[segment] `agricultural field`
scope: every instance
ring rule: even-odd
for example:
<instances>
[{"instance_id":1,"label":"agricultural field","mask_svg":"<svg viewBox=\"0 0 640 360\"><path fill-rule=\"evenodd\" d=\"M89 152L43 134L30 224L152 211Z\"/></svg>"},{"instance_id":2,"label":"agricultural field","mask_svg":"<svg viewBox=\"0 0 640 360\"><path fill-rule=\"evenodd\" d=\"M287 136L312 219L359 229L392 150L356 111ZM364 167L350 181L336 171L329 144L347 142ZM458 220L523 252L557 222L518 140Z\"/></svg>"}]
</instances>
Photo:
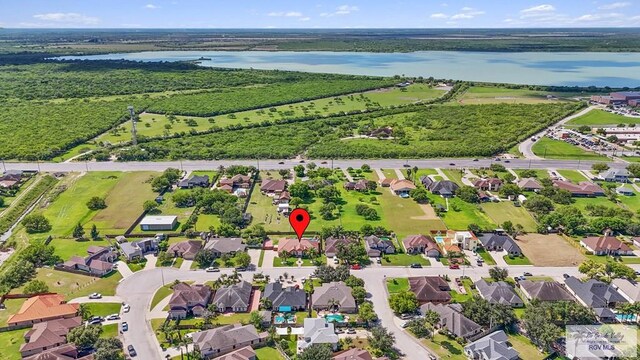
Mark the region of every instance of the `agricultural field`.
<instances>
[{"instance_id":1,"label":"agricultural field","mask_svg":"<svg viewBox=\"0 0 640 360\"><path fill-rule=\"evenodd\" d=\"M458 103L465 105L474 104L525 104L554 103L560 101L556 99L551 100L547 99L547 95L551 95L551 92L540 91L525 89L512 89L487 86L472 86L459 98Z\"/></svg>"},{"instance_id":2,"label":"agricultural field","mask_svg":"<svg viewBox=\"0 0 640 360\"><path fill-rule=\"evenodd\" d=\"M640 123L640 119L638 118L630 117L619 115L613 113L598 109L590 111L586 114L574 119L570 120L566 125L586 125L596 127L606 125L615 126L619 124L636 124Z\"/></svg>"},{"instance_id":3,"label":"agricultural field","mask_svg":"<svg viewBox=\"0 0 640 360\"><path fill-rule=\"evenodd\" d=\"M547 137L543 137L533 145L532 150L535 155L549 159L572 160L593 160L608 161L609 159L605 156L584 150L577 146L564 142L564 141L552 139Z\"/></svg>"},{"instance_id":4,"label":"agricultural field","mask_svg":"<svg viewBox=\"0 0 640 360\"><path fill-rule=\"evenodd\" d=\"M506 221L510 221L514 224L521 224L526 232L535 232L537 227L537 223L529 212L522 206L518 207L514 206L512 202L508 201L503 201L496 203L485 203L480 205L480 206L488 217L496 224L500 225Z\"/></svg>"}]
</instances>

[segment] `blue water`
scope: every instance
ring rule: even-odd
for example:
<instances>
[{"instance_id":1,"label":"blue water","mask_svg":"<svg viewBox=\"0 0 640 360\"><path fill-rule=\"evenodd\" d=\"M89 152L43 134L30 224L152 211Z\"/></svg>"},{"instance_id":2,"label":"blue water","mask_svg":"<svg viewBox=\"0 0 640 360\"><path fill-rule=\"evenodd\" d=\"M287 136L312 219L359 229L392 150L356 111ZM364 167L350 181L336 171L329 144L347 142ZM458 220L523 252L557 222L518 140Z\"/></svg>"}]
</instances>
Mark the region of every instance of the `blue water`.
<instances>
[{"instance_id":1,"label":"blue water","mask_svg":"<svg viewBox=\"0 0 640 360\"><path fill-rule=\"evenodd\" d=\"M341 314L328 314L330 315L325 315L325 318L327 322L344 322L344 316Z\"/></svg>"},{"instance_id":2,"label":"blue water","mask_svg":"<svg viewBox=\"0 0 640 360\"><path fill-rule=\"evenodd\" d=\"M99 55L62 57L65 59L123 59L139 61L176 61L195 60L201 57L212 59L201 61L202 66L217 67L271 69L382 76L403 75L478 81L525 84L575 86L592 86L635 87L640 86L640 53L594 53L582 52L560 53L517 53L434 51L403 53L303 52L271 52L255 51L241 52L219 51L164 51L159 52L119 53Z\"/></svg>"},{"instance_id":3,"label":"blue water","mask_svg":"<svg viewBox=\"0 0 640 360\"><path fill-rule=\"evenodd\" d=\"M434 236L435 241L439 244L444 244L444 237L442 236Z\"/></svg>"},{"instance_id":4,"label":"blue water","mask_svg":"<svg viewBox=\"0 0 640 360\"><path fill-rule=\"evenodd\" d=\"M621 322L636 322L637 320L637 315L633 314L616 314L616 319Z\"/></svg>"}]
</instances>

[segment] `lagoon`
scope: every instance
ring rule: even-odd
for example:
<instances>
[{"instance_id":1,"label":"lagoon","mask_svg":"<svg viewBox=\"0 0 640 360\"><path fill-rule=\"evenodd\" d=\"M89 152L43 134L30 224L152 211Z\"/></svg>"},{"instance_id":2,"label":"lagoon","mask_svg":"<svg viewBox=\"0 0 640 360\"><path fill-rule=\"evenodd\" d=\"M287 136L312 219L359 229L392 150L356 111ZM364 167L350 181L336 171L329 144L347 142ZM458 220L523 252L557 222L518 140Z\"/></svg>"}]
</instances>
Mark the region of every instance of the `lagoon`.
<instances>
[{"instance_id":1,"label":"lagoon","mask_svg":"<svg viewBox=\"0 0 640 360\"><path fill-rule=\"evenodd\" d=\"M484 52L431 51L403 53L331 52L284 52L250 51L241 52L225 51L161 51L155 52L121 53L81 56L66 56L59 59L110 60L122 59L136 61L192 61L204 58L198 62L204 67L246 68L380 76L405 75L415 77L420 76L459 80L522 84L566 86L633 87L640 87L640 53L536 52L516 53Z\"/></svg>"}]
</instances>

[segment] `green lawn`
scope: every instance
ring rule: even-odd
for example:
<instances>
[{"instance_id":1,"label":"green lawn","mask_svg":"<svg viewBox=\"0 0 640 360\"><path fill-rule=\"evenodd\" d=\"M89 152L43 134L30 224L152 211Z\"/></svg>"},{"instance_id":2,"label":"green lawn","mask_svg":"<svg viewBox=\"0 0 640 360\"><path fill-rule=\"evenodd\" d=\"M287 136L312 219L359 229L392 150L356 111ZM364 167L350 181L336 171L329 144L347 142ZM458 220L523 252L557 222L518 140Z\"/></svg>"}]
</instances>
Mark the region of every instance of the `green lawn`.
<instances>
[{"instance_id":1,"label":"green lawn","mask_svg":"<svg viewBox=\"0 0 640 360\"><path fill-rule=\"evenodd\" d=\"M93 316L100 316L105 317L112 314L120 314L121 304L119 303L86 303L85 306Z\"/></svg>"},{"instance_id":2,"label":"green lawn","mask_svg":"<svg viewBox=\"0 0 640 360\"><path fill-rule=\"evenodd\" d=\"M564 142L564 141L552 139L547 137L543 137L533 145L532 150L535 155L549 159L574 160L595 160L608 161L609 159L605 156L600 155L593 152L589 152L577 146Z\"/></svg>"},{"instance_id":3,"label":"green lawn","mask_svg":"<svg viewBox=\"0 0 640 360\"><path fill-rule=\"evenodd\" d=\"M27 299L7 299L2 303L6 306L6 310L0 311L0 327L3 327L7 325L7 321L10 316L18 312L22 305ZM0 333L0 337L1 335L4 333Z\"/></svg>"},{"instance_id":4,"label":"green lawn","mask_svg":"<svg viewBox=\"0 0 640 360\"><path fill-rule=\"evenodd\" d=\"M220 227L221 222L219 216L214 214L198 214L198 219L194 228L195 231L208 231L211 227L216 228Z\"/></svg>"},{"instance_id":5,"label":"green lawn","mask_svg":"<svg viewBox=\"0 0 640 360\"><path fill-rule=\"evenodd\" d=\"M430 266L430 261L426 259L420 255L400 254L388 254L390 255L385 255L381 262L383 266L409 266L414 263L417 263L423 266Z\"/></svg>"},{"instance_id":6,"label":"green lawn","mask_svg":"<svg viewBox=\"0 0 640 360\"><path fill-rule=\"evenodd\" d=\"M512 202L508 201L502 201L497 203L492 202L488 203L484 203L480 206L485 212L496 224L501 224L506 221L510 221L514 224L521 224L526 232L535 232L537 227L536 222L529 212L522 206L518 207L514 206Z\"/></svg>"},{"instance_id":7,"label":"green lawn","mask_svg":"<svg viewBox=\"0 0 640 360\"><path fill-rule=\"evenodd\" d=\"M454 290L452 290L448 293L450 293L452 300L452 302L457 303L464 303L472 299L473 295L470 293L462 294Z\"/></svg>"},{"instance_id":8,"label":"green lawn","mask_svg":"<svg viewBox=\"0 0 640 360\"><path fill-rule=\"evenodd\" d=\"M633 196L626 196L620 195L618 196L618 200L626 207L630 210L636 213L640 210L640 194L631 187L627 186L633 190L634 194Z\"/></svg>"},{"instance_id":9,"label":"green lawn","mask_svg":"<svg viewBox=\"0 0 640 360\"><path fill-rule=\"evenodd\" d=\"M230 314L221 314L212 322L222 325L241 323L246 323L248 322L250 317L250 313L234 313Z\"/></svg>"},{"instance_id":10,"label":"green lawn","mask_svg":"<svg viewBox=\"0 0 640 360\"><path fill-rule=\"evenodd\" d=\"M258 267L262 267L263 262L264 258L265 250L262 250L261 249L258 263Z\"/></svg>"},{"instance_id":11,"label":"green lawn","mask_svg":"<svg viewBox=\"0 0 640 360\"><path fill-rule=\"evenodd\" d=\"M393 278L389 279L386 279L386 283L387 289L390 294L404 291L408 291L409 289L408 279L406 278Z\"/></svg>"},{"instance_id":12,"label":"green lawn","mask_svg":"<svg viewBox=\"0 0 640 360\"><path fill-rule=\"evenodd\" d=\"M116 271L103 278L95 278L83 275L75 274L44 268L39 268L34 279L43 281L47 284L50 291L53 292L63 294L67 301L78 297L87 296L92 293L97 292L105 296L115 295L115 291L118 284L122 277L119 272ZM12 290L12 293L21 293L22 288Z\"/></svg>"},{"instance_id":13,"label":"green lawn","mask_svg":"<svg viewBox=\"0 0 640 360\"><path fill-rule=\"evenodd\" d=\"M477 252L487 265L496 265L496 263L492 256L482 248L478 248L477 251Z\"/></svg>"},{"instance_id":14,"label":"green lawn","mask_svg":"<svg viewBox=\"0 0 640 360\"><path fill-rule=\"evenodd\" d=\"M153 310L158 303L165 298L172 294L173 292L171 288L172 284L168 285L166 285L158 289L154 295L151 302L150 309L151 310Z\"/></svg>"},{"instance_id":15,"label":"green lawn","mask_svg":"<svg viewBox=\"0 0 640 360\"><path fill-rule=\"evenodd\" d=\"M533 345L529 339L522 335L518 334L516 335L508 335L509 341L514 349L520 354L520 358L530 360L545 359L548 354L543 354L538 351L537 347Z\"/></svg>"},{"instance_id":16,"label":"green lawn","mask_svg":"<svg viewBox=\"0 0 640 360\"><path fill-rule=\"evenodd\" d=\"M503 256L503 258L508 265L532 265L532 263L525 257L515 257L512 259L507 255Z\"/></svg>"},{"instance_id":17,"label":"green lawn","mask_svg":"<svg viewBox=\"0 0 640 360\"><path fill-rule=\"evenodd\" d=\"M16 330L4 332L0 332L0 344L2 344L2 349L1 358L4 360L18 360L22 359L19 351L21 345L25 342L24 335L29 329L20 329Z\"/></svg>"},{"instance_id":18,"label":"green lawn","mask_svg":"<svg viewBox=\"0 0 640 360\"><path fill-rule=\"evenodd\" d=\"M398 179L397 173L396 173L395 169L381 169L382 172L386 179Z\"/></svg>"},{"instance_id":19,"label":"green lawn","mask_svg":"<svg viewBox=\"0 0 640 360\"><path fill-rule=\"evenodd\" d=\"M576 170L558 170L558 173L562 176L571 181L575 183L579 183L580 182L589 180L581 173Z\"/></svg>"},{"instance_id":20,"label":"green lawn","mask_svg":"<svg viewBox=\"0 0 640 360\"><path fill-rule=\"evenodd\" d=\"M547 170L539 169L530 169L535 172L537 180L538 179L539 180L547 178L549 178L549 174ZM527 169L518 169L514 170L518 175L521 179L522 177L522 172L526 170Z\"/></svg>"},{"instance_id":21,"label":"green lawn","mask_svg":"<svg viewBox=\"0 0 640 360\"><path fill-rule=\"evenodd\" d=\"M423 339L422 341L427 347L433 351L440 357L445 359L460 360L466 360L467 358L464 354L464 347L456 342L455 339L451 339L444 335L436 333L432 339Z\"/></svg>"},{"instance_id":22,"label":"green lawn","mask_svg":"<svg viewBox=\"0 0 640 360\"><path fill-rule=\"evenodd\" d=\"M415 175L416 181L420 181L419 180L421 176L438 175L437 171L434 169L426 168L424 169L418 169L417 173ZM403 169L402 171L406 178L407 174L407 169Z\"/></svg>"},{"instance_id":23,"label":"green lawn","mask_svg":"<svg viewBox=\"0 0 640 360\"><path fill-rule=\"evenodd\" d=\"M256 359L259 360L284 360L284 359L278 350L274 348L270 347L263 347L255 350L256 354Z\"/></svg>"},{"instance_id":24,"label":"green lawn","mask_svg":"<svg viewBox=\"0 0 640 360\"><path fill-rule=\"evenodd\" d=\"M272 203L272 198L262 194L259 190L259 188L255 188L251 196L247 212L252 214L253 218L252 224L262 224L267 231L286 232L292 230L287 218L278 214L276 208ZM275 172L274 178L278 175Z\"/></svg>"},{"instance_id":25,"label":"green lawn","mask_svg":"<svg viewBox=\"0 0 640 360\"><path fill-rule=\"evenodd\" d=\"M467 203L455 197L448 199L449 207L449 211L442 214L442 218L448 229L461 230L466 230L469 224L475 224L479 226L483 229L494 229L498 226L486 214L480 211L482 205ZM437 195L429 194L429 197L432 204L440 204L445 207L446 207L445 199Z\"/></svg>"},{"instance_id":26,"label":"green lawn","mask_svg":"<svg viewBox=\"0 0 640 360\"><path fill-rule=\"evenodd\" d=\"M100 337L103 338L113 338L118 336L119 325L118 323L114 323L114 324L103 325L102 328L103 331Z\"/></svg>"},{"instance_id":27,"label":"green lawn","mask_svg":"<svg viewBox=\"0 0 640 360\"><path fill-rule=\"evenodd\" d=\"M464 185L462 181L462 174L459 169L442 169L442 171L449 179L450 180L457 183L458 185L462 186Z\"/></svg>"},{"instance_id":28,"label":"green lawn","mask_svg":"<svg viewBox=\"0 0 640 360\"><path fill-rule=\"evenodd\" d=\"M556 103L559 100L548 100L545 96L549 94L549 92L524 89L514 89L486 86L473 86L467 90L457 102L464 105L475 104L493 104L497 103L518 104Z\"/></svg>"},{"instance_id":29,"label":"green lawn","mask_svg":"<svg viewBox=\"0 0 640 360\"><path fill-rule=\"evenodd\" d=\"M595 262L602 263L606 263L612 261L612 259L608 256L586 255L587 259L592 260ZM624 256L622 257L621 258L621 262L625 264L640 264L640 257L634 256Z\"/></svg>"},{"instance_id":30,"label":"green lawn","mask_svg":"<svg viewBox=\"0 0 640 360\"><path fill-rule=\"evenodd\" d=\"M591 111L584 115L577 118L573 119L566 124L569 125L607 125L630 124L638 124L638 118L627 117L620 115L614 114L600 109L596 109Z\"/></svg>"},{"instance_id":31,"label":"green lawn","mask_svg":"<svg viewBox=\"0 0 640 360\"><path fill-rule=\"evenodd\" d=\"M298 258L287 258L286 262L283 263L280 258L277 256L273 258L273 267L298 267L297 262ZM302 266L315 266L312 259L303 258ZM321 255L318 259L321 264L327 264L327 259L325 255Z\"/></svg>"}]
</instances>

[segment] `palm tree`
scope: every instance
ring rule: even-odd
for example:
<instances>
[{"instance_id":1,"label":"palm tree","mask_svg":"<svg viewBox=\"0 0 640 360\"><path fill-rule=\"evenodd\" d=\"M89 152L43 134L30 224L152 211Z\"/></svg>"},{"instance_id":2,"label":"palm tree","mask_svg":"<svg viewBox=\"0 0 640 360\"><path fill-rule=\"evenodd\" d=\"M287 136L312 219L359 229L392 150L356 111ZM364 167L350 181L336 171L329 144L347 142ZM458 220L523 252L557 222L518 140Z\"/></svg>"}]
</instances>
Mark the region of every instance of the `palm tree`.
<instances>
[{"instance_id":1,"label":"palm tree","mask_svg":"<svg viewBox=\"0 0 640 360\"><path fill-rule=\"evenodd\" d=\"M91 311L90 310L87 306L87 304L83 304L85 303L79 305L78 315L84 320L88 320L92 315Z\"/></svg>"},{"instance_id":2,"label":"palm tree","mask_svg":"<svg viewBox=\"0 0 640 360\"><path fill-rule=\"evenodd\" d=\"M330 310L335 311L339 310L340 304L340 303L337 299L333 298L332 298L328 301L329 309L332 309Z\"/></svg>"},{"instance_id":3,"label":"palm tree","mask_svg":"<svg viewBox=\"0 0 640 360\"><path fill-rule=\"evenodd\" d=\"M290 255L288 251L283 251L281 252L280 252L279 256L282 264L286 263L288 258L290 257Z\"/></svg>"},{"instance_id":4,"label":"palm tree","mask_svg":"<svg viewBox=\"0 0 640 360\"><path fill-rule=\"evenodd\" d=\"M270 310L272 309L273 303L272 305L272 300L266 297L264 297L260 299L260 305L261 305L263 309Z\"/></svg>"},{"instance_id":5,"label":"palm tree","mask_svg":"<svg viewBox=\"0 0 640 360\"><path fill-rule=\"evenodd\" d=\"M229 284L227 285L231 285L239 283L241 280L242 282L242 276L235 268L231 275L228 276Z\"/></svg>"}]
</instances>

